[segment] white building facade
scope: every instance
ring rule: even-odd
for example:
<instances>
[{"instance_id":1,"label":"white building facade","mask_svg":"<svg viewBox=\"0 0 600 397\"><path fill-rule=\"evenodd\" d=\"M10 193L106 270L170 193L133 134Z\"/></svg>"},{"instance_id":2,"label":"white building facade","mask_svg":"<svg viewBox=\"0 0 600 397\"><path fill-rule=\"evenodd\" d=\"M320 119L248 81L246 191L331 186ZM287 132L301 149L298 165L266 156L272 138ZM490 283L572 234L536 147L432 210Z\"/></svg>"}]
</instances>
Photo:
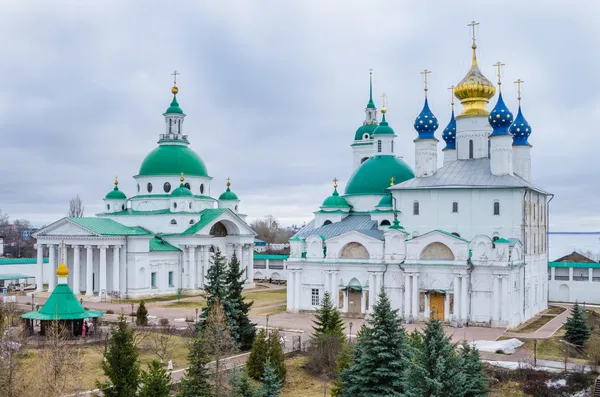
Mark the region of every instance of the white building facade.
<instances>
[{"instance_id":1,"label":"white building facade","mask_svg":"<svg viewBox=\"0 0 600 397\"><path fill-rule=\"evenodd\" d=\"M137 183L137 194L129 198L119 190L117 180L113 189L105 197L105 212L89 218L64 218L36 232L37 248L36 282L38 292L43 290L46 283L50 292L56 287L56 268L62 258L69 269L68 282L75 294L103 297L107 296L134 297L175 293L179 290L195 291L202 290L213 252L218 249L229 259L235 253L246 273L248 285L252 285L254 233L245 221L245 216L239 212L240 199L231 191L228 179L226 191L216 199L210 196L212 180L203 161L189 146L188 135L183 133L183 123L185 116L176 99L177 87L172 87L173 99L165 114L165 132L159 135L158 147L145 158L135 179ZM44 264L43 252L46 246L49 251L48 263Z\"/></svg>"},{"instance_id":2,"label":"white building facade","mask_svg":"<svg viewBox=\"0 0 600 397\"><path fill-rule=\"evenodd\" d=\"M378 123L368 118L377 111L367 105L367 122L359 129L362 142L356 136L352 146L354 172L347 183L344 196L337 193L337 185L310 222L291 239L291 252L288 260L287 307L289 312L311 311L316 309L325 292L331 294L342 312L354 315L369 315L382 288L389 296L393 305L409 323L433 317L457 326L468 324L512 328L548 307L547 234L549 194L531 183L530 145L528 140L531 130L520 109L515 120L504 103L500 92L495 108L489 113L487 103L495 95L496 87L479 71L474 41L472 67L453 92L463 105L461 114L451 119L442 136L445 142L443 168L437 168L438 121L429 108L427 100L414 125L416 131L414 171L399 158L394 145L395 134L386 120L386 108L382 108L383 119ZM363 132L368 125L376 125L372 132Z\"/></svg>"}]
</instances>

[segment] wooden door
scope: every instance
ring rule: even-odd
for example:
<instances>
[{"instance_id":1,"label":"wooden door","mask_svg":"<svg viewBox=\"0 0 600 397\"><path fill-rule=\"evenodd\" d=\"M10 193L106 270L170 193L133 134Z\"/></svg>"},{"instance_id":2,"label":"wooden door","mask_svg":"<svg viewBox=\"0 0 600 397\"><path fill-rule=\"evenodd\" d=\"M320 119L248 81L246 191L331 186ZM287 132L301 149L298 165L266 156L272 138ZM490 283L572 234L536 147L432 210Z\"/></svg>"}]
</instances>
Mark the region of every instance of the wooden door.
<instances>
[{"instance_id":1,"label":"wooden door","mask_svg":"<svg viewBox=\"0 0 600 397\"><path fill-rule=\"evenodd\" d=\"M430 293L430 317L437 320L444 321L444 302L445 294L435 293Z\"/></svg>"},{"instance_id":2,"label":"wooden door","mask_svg":"<svg viewBox=\"0 0 600 397\"><path fill-rule=\"evenodd\" d=\"M352 289L349 289L348 292L348 312L353 314L357 314L361 313L361 301L362 291L356 291Z\"/></svg>"}]
</instances>

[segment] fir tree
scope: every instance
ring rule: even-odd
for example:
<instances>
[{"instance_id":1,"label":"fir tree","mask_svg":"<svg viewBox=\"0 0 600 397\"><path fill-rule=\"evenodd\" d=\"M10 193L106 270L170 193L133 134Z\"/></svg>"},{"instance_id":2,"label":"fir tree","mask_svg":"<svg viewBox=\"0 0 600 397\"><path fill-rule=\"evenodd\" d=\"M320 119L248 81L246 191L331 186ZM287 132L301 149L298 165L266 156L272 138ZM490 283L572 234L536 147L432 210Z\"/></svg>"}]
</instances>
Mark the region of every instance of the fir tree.
<instances>
[{"instance_id":1,"label":"fir tree","mask_svg":"<svg viewBox=\"0 0 600 397\"><path fill-rule=\"evenodd\" d=\"M571 307L571 316L567 320L565 326L566 331L565 335L565 339L569 342L578 346L583 346L591 335L590 327L588 325L584 312L577 302Z\"/></svg>"},{"instance_id":2,"label":"fir tree","mask_svg":"<svg viewBox=\"0 0 600 397\"><path fill-rule=\"evenodd\" d=\"M206 305L203 309L200 317L204 319L208 318L209 313L214 305L217 299L221 302L226 302L227 290L226 280L227 268L225 259L218 248L216 248L211 260L209 268L207 272L207 276L204 287L205 298L206 300Z\"/></svg>"},{"instance_id":3,"label":"fir tree","mask_svg":"<svg viewBox=\"0 0 600 397\"><path fill-rule=\"evenodd\" d=\"M460 354L461 362L461 369L465 380L461 387L463 391L462 397L477 397L486 395L488 393L487 380L485 376L483 363L481 362L478 350L466 343L464 343Z\"/></svg>"},{"instance_id":4,"label":"fir tree","mask_svg":"<svg viewBox=\"0 0 600 397\"><path fill-rule=\"evenodd\" d=\"M271 366L280 382L283 383L285 380L286 376L285 357L280 339L280 335L278 330L275 330L270 333L268 340L268 357L266 362L270 363L270 367Z\"/></svg>"},{"instance_id":5,"label":"fir tree","mask_svg":"<svg viewBox=\"0 0 600 397\"><path fill-rule=\"evenodd\" d=\"M262 397L262 394L260 388L253 384L246 372L242 371L238 369L233 369L230 373L230 393L229 397Z\"/></svg>"},{"instance_id":6,"label":"fir tree","mask_svg":"<svg viewBox=\"0 0 600 397\"><path fill-rule=\"evenodd\" d=\"M461 358L455 354L455 346L446 335L440 321L434 319L428 321L422 336L421 348L414 351L414 355L406 372L406 386L405 390L406 396L413 397L427 396L432 397L445 397L464 396L463 386L466 381L465 377L461 370Z\"/></svg>"},{"instance_id":7,"label":"fir tree","mask_svg":"<svg viewBox=\"0 0 600 397\"><path fill-rule=\"evenodd\" d=\"M138 397L169 397L171 388L171 380L170 376L162 366L158 360L152 360L148 365L148 371L143 371L141 375L141 381L142 385Z\"/></svg>"},{"instance_id":8,"label":"fir tree","mask_svg":"<svg viewBox=\"0 0 600 397\"><path fill-rule=\"evenodd\" d=\"M243 292L245 280L245 269L240 269L240 264L235 253L234 253L229 264L226 275L225 280L227 287L227 293L224 299L224 308L232 326L231 329L231 337L237 347L242 350L246 350L250 348L256 335L256 331L255 324L251 323L249 319L248 314L253 303L252 301L248 302L244 299Z\"/></svg>"},{"instance_id":9,"label":"fir tree","mask_svg":"<svg viewBox=\"0 0 600 397\"><path fill-rule=\"evenodd\" d=\"M280 395L282 382L276 372L276 370L271 364L270 359L267 359L264 369L264 373L261 379L263 383L262 392L262 397L276 397Z\"/></svg>"},{"instance_id":10,"label":"fir tree","mask_svg":"<svg viewBox=\"0 0 600 397\"><path fill-rule=\"evenodd\" d=\"M318 337L322 335L333 335L338 336L343 340L345 339L344 328L344 323L339 312L335 307L333 303L329 292L325 292L321 302L321 305L317 311L315 317L313 329L315 330L315 337Z\"/></svg>"},{"instance_id":11,"label":"fir tree","mask_svg":"<svg viewBox=\"0 0 600 397\"><path fill-rule=\"evenodd\" d=\"M392 310L390 300L382 289L377 302L373 308L373 315L369 322L370 328L364 327L359 333L355 347L355 358L353 364L346 370L342 372L341 380L342 388L341 396L350 397L401 396L404 391L403 380L403 373L406 367L407 357L407 347L405 332L401 325L401 321L397 314L397 310Z\"/></svg>"},{"instance_id":12,"label":"fir tree","mask_svg":"<svg viewBox=\"0 0 600 397\"><path fill-rule=\"evenodd\" d=\"M268 353L268 345L267 340L266 333L264 329L260 329L253 343L252 347L246 366L248 375L252 378L259 380L262 376L264 372L264 366L267 359Z\"/></svg>"},{"instance_id":13,"label":"fir tree","mask_svg":"<svg viewBox=\"0 0 600 397\"><path fill-rule=\"evenodd\" d=\"M134 338L133 331L128 328L125 317L121 314L118 324L112 328L110 337L102 366L104 374L110 381L103 383L97 382L98 387L106 397L135 397L138 389L140 373L139 353L134 343Z\"/></svg>"},{"instance_id":14,"label":"fir tree","mask_svg":"<svg viewBox=\"0 0 600 397\"><path fill-rule=\"evenodd\" d=\"M332 397L337 397L341 396L342 392L342 388L341 377L342 373L348 369L352 365L353 359L353 350L352 345L348 344L344 344L340 353L338 356L336 364L336 379L333 383L333 385L330 392Z\"/></svg>"},{"instance_id":15,"label":"fir tree","mask_svg":"<svg viewBox=\"0 0 600 397\"><path fill-rule=\"evenodd\" d=\"M140 303L136 312L136 325L141 326L147 326L148 322L148 312L145 306L145 304L143 300Z\"/></svg>"},{"instance_id":16,"label":"fir tree","mask_svg":"<svg viewBox=\"0 0 600 397\"><path fill-rule=\"evenodd\" d=\"M179 397L213 397L213 390L208 381L210 377L209 369L207 367L208 363L211 361L208 354L206 344L202 333L200 331L196 338L191 342L188 354L188 367L185 372L185 375L179 386Z\"/></svg>"}]
</instances>

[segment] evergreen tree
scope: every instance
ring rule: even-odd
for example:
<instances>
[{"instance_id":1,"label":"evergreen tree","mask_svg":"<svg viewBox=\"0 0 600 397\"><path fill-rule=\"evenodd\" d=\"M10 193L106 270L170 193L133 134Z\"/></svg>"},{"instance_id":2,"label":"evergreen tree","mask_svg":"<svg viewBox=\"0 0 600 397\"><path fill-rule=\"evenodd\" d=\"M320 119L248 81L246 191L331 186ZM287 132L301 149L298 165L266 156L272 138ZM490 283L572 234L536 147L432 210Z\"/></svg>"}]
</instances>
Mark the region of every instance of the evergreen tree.
<instances>
[{"instance_id":1,"label":"evergreen tree","mask_svg":"<svg viewBox=\"0 0 600 397\"><path fill-rule=\"evenodd\" d=\"M238 369L233 369L230 374L230 393L229 397L262 397L262 394L260 388L252 383L252 382L248 376L245 372Z\"/></svg>"},{"instance_id":2,"label":"evergreen tree","mask_svg":"<svg viewBox=\"0 0 600 397\"><path fill-rule=\"evenodd\" d=\"M133 331L128 328L125 317L121 314L118 324L112 328L110 337L102 366L105 375L109 381L103 383L97 382L98 387L106 397L135 397L138 389L140 374L139 354L138 350L134 344L134 338Z\"/></svg>"},{"instance_id":3,"label":"evergreen tree","mask_svg":"<svg viewBox=\"0 0 600 397\"><path fill-rule=\"evenodd\" d=\"M276 372L276 370L271 364L270 359L267 359L264 369L264 373L261 379L263 383L262 392L262 397L276 397L280 395L282 382Z\"/></svg>"},{"instance_id":4,"label":"evergreen tree","mask_svg":"<svg viewBox=\"0 0 600 397\"><path fill-rule=\"evenodd\" d=\"M158 360L152 360L148 365L148 371L143 371L141 375L141 381L142 385L138 397L169 397L171 388L171 377L163 367Z\"/></svg>"},{"instance_id":5,"label":"evergreen tree","mask_svg":"<svg viewBox=\"0 0 600 397\"><path fill-rule=\"evenodd\" d=\"M209 382L210 374L207 365L211 360L208 354L206 344L202 333L200 331L196 337L190 344L188 355L188 367L185 372L185 377L180 381L178 397L213 397L213 389Z\"/></svg>"},{"instance_id":6,"label":"evergreen tree","mask_svg":"<svg viewBox=\"0 0 600 397\"><path fill-rule=\"evenodd\" d=\"M487 380L485 376L483 363L481 362L478 350L466 343L464 343L460 355L462 368L461 369L465 380L461 387L464 392L463 397L477 397L486 395L488 393Z\"/></svg>"},{"instance_id":7,"label":"evergreen tree","mask_svg":"<svg viewBox=\"0 0 600 397\"><path fill-rule=\"evenodd\" d=\"M278 379L282 384L285 380L286 376L285 357L280 339L280 335L278 330L273 330L270 334L268 340L268 357L266 362L270 363L270 365L274 371Z\"/></svg>"},{"instance_id":8,"label":"evergreen tree","mask_svg":"<svg viewBox=\"0 0 600 397\"><path fill-rule=\"evenodd\" d=\"M148 312L145 306L145 304L143 300L140 303L136 312L136 325L141 326L147 326L148 322Z\"/></svg>"},{"instance_id":9,"label":"evergreen tree","mask_svg":"<svg viewBox=\"0 0 600 397\"><path fill-rule=\"evenodd\" d=\"M440 321L434 319L428 321L422 336L421 348L414 351L414 355L406 372L406 386L405 390L406 396L413 397L427 396L432 397L454 397L464 396L464 385L466 381L465 376L462 371L461 359L455 352L456 345L452 344L449 337L445 333Z\"/></svg>"},{"instance_id":10,"label":"evergreen tree","mask_svg":"<svg viewBox=\"0 0 600 397\"><path fill-rule=\"evenodd\" d=\"M209 314L217 299L221 302L225 302L227 294L226 276L227 272L227 268L224 256L221 254L220 249L216 248L211 260L209 268L207 272L207 277L205 281L204 290L206 302L206 307L203 308L200 318L207 319Z\"/></svg>"},{"instance_id":11,"label":"evergreen tree","mask_svg":"<svg viewBox=\"0 0 600 397\"><path fill-rule=\"evenodd\" d=\"M267 359L268 353L268 345L267 340L266 333L264 329L260 329L253 343L252 347L246 366L248 375L252 378L259 380L262 376L264 372L264 366Z\"/></svg>"},{"instance_id":12,"label":"evergreen tree","mask_svg":"<svg viewBox=\"0 0 600 397\"><path fill-rule=\"evenodd\" d=\"M341 380L342 388L341 396L350 397L401 396L404 391L403 378L403 373L406 367L408 346L406 340L405 332L396 310L392 310L390 300L382 289L377 302L373 308L373 317L368 321L370 328L364 327L359 333L355 347L355 358L353 364L346 370L342 372Z\"/></svg>"},{"instance_id":13,"label":"evergreen tree","mask_svg":"<svg viewBox=\"0 0 600 397\"><path fill-rule=\"evenodd\" d=\"M341 376L343 372L347 370L352 365L353 359L353 350L352 345L348 344L344 344L340 353L338 356L336 364L336 380L334 380L333 385L330 392L332 397L337 397L341 396L342 390Z\"/></svg>"},{"instance_id":14,"label":"evergreen tree","mask_svg":"<svg viewBox=\"0 0 600 397\"><path fill-rule=\"evenodd\" d=\"M236 346L242 350L246 350L250 348L256 335L256 331L255 324L251 323L248 314L253 303L252 301L248 302L244 299L243 293L244 285L247 279L245 277L245 269L240 269L240 264L235 253L234 253L229 264L226 275L225 280L227 288L227 293L223 301L224 309L231 325L231 336Z\"/></svg>"},{"instance_id":15,"label":"evergreen tree","mask_svg":"<svg viewBox=\"0 0 600 397\"><path fill-rule=\"evenodd\" d=\"M567 320L565 326L566 331L565 335L565 339L569 342L578 346L583 346L591 335L591 332L584 312L577 302L571 307L571 316Z\"/></svg>"},{"instance_id":16,"label":"evergreen tree","mask_svg":"<svg viewBox=\"0 0 600 397\"><path fill-rule=\"evenodd\" d=\"M326 291L321 301L321 305L317 311L315 317L313 329L315 330L315 337L318 337L322 335L333 335L338 336L343 340L345 339L344 328L344 323L339 312L333 304L330 293Z\"/></svg>"}]
</instances>

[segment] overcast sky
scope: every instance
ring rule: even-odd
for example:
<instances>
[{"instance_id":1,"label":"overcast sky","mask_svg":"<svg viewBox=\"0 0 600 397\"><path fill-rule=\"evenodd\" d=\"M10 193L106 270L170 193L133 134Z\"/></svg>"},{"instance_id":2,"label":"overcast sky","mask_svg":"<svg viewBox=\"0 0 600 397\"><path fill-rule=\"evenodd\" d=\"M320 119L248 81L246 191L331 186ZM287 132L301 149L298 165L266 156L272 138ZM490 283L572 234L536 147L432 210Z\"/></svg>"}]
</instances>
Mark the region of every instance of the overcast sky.
<instances>
[{"instance_id":1,"label":"overcast sky","mask_svg":"<svg viewBox=\"0 0 600 397\"><path fill-rule=\"evenodd\" d=\"M184 127L193 148L203 159L213 180L212 193L220 192L228 176L250 219L272 213L285 224L306 222L331 190L331 179L338 177L343 190L352 170L351 140L362 122L368 97L368 71L372 67L377 106L381 92L388 94L388 120L398 135L397 146L407 163L414 165L413 122L423 106L422 69L430 69L429 105L440 121L439 137L451 114L447 87L462 80L470 65L470 20L477 20L478 59L482 73L495 82L494 62L504 62L504 100L516 116L516 90L512 81L523 78L523 111L531 126L533 183L557 195L551 204L551 230L600 230L600 158L598 150L600 35L600 3L596 1L503 1L484 6L482 1L343 1L65 1L3 0L0 5L0 209L15 218L26 218L39 227L65 216L71 196L82 195L88 216L102 210L102 197L111 189L114 175L120 176L120 188L128 195L135 194L134 178L145 155L153 149L164 125L162 114L171 100L172 70L178 69L179 103L187 116Z\"/></svg>"}]
</instances>

